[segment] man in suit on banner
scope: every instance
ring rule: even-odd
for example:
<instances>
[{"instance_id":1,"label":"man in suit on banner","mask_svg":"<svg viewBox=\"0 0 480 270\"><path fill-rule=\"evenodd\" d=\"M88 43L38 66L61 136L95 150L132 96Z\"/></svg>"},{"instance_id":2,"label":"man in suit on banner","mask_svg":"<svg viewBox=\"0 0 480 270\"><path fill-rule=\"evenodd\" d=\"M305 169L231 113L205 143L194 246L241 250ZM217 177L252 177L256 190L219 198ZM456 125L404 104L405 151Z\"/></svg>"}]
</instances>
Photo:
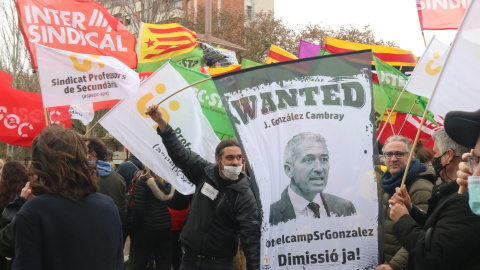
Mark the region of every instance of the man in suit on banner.
<instances>
[{"instance_id":1,"label":"man in suit on banner","mask_svg":"<svg viewBox=\"0 0 480 270\"><path fill-rule=\"evenodd\" d=\"M281 195L281 199L270 205L270 216L269 221L271 225L276 225L281 222L286 222L301 216L315 218L322 218L334 216L349 216L357 213L352 202L334 195L323 192L328 182L329 167L329 155L325 139L322 135L309 132L303 132L293 137L287 144L284 154L284 171L291 180L290 185L285 188Z\"/></svg>"}]
</instances>

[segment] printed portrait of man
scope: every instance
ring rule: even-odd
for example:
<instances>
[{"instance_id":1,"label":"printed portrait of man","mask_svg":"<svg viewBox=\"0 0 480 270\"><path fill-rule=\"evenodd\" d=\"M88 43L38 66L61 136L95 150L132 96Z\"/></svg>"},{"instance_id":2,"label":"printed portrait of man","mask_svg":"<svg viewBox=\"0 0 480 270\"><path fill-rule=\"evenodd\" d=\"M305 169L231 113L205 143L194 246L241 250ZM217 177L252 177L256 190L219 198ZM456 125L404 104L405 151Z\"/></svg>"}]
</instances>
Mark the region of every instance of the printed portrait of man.
<instances>
[{"instance_id":1,"label":"printed portrait of man","mask_svg":"<svg viewBox=\"0 0 480 270\"><path fill-rule=\"evenodd\" d=\"M284 154L284 169L286 174L291 180L289 185L285 188L281 194L281 199L270 205L270 214L269 221L271 225L276 225L281 222L286 222L301 216L316 218L324 218L338 216L349 216L357 213L352 202L334 195L323 192L328 183L328 179L330 166L329 154L325 138L319 134L308 132L303 132L290 139L286 146Z\"/></svg>"}]
</instances>

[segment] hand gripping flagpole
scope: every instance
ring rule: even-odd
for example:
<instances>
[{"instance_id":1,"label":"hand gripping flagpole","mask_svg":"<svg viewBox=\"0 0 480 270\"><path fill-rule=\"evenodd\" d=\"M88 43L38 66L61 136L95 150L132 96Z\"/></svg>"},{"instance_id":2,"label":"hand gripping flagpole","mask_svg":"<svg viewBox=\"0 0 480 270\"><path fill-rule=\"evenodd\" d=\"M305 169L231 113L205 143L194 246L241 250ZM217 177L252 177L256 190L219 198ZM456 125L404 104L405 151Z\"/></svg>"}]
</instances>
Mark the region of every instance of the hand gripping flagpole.
<instances>
[{"instance_id":1,"label":"hand gripping flagpole","mask_svg":"<svg viewBox=\"0 0 480 270\"><path fill-rule=\"evenodd\" d=\"M160 101L160 102L156 104L159 105L168 99L176 94L193 86L209 80L213 78L211 77L209 77L191 84L181 89L176 91L167 97ZM107 115L108 115L108 111L104 116L95 123L91 128L87 130L84 136L86 137L93 128ZM115 108L114 106L109 112Z\"/></svg>"}]
</instances>

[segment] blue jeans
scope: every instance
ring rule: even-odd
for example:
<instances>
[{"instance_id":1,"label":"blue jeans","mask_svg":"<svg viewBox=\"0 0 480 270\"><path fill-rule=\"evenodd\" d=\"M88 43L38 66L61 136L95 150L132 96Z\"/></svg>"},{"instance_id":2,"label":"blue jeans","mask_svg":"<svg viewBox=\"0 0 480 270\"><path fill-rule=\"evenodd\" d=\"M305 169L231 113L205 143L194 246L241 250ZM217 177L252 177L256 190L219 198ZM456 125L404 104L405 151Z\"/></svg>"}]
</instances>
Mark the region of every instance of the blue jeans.
<instances>
[{"instance_id":1,"label":"blue jeans","mask_svg":"<svg viewBox=\"0 0 480 270\"><path fill-rule=\"evenodd\" d=\"M225 258L226 257L220 258L202 258L190 252L186 251L183 256L181 265L179 270L233 270L233 257Z\"/></svg>"}]
</instances>

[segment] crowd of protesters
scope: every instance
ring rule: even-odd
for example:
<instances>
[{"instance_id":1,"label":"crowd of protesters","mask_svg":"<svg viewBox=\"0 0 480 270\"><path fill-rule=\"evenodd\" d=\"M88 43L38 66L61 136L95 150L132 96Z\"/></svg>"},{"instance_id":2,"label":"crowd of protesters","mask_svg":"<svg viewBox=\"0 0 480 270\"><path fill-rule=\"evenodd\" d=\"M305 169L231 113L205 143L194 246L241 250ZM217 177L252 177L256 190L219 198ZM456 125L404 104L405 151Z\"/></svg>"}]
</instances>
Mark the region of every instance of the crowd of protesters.
<instances>
[{"instance_id":1,"label":"crowd of protesters","mask_svg":"<svg viewBox=\"0 0 480 270\"><path fill-rule=\"evenodd\" d=\"M223 140L215 150L215 164L210 163L183 145L165 119L158 105L151 105L146 112L158 125L157 131L173 161L196 187L193 195L182 195L165 179L158 176L133 155L115 168L111 153L99 138L83 138L72 131L56 125L45 128L33 141L31 151L32 163L27 167L16 161L0 162L0 269L126 269L130 270L161 269L169 270L212 269L260 269L260 238L261 214L258 195L252 180L242 171L244 160L239 143L232 139ZM438 269L480 269L480 257L475 255L480 248L480 110L475 112L450 112L445 119L445 127L433 133L434 149L428 149L420 143L413 147L411 139L398 135L388 138L380 150L386 168L379 180L383 191L382 262L375 270ZM245 261L243 266L234 265L234 258L240 247ZM415 155L405 173L412 150Z\"/></svg>"}]
</instances>

